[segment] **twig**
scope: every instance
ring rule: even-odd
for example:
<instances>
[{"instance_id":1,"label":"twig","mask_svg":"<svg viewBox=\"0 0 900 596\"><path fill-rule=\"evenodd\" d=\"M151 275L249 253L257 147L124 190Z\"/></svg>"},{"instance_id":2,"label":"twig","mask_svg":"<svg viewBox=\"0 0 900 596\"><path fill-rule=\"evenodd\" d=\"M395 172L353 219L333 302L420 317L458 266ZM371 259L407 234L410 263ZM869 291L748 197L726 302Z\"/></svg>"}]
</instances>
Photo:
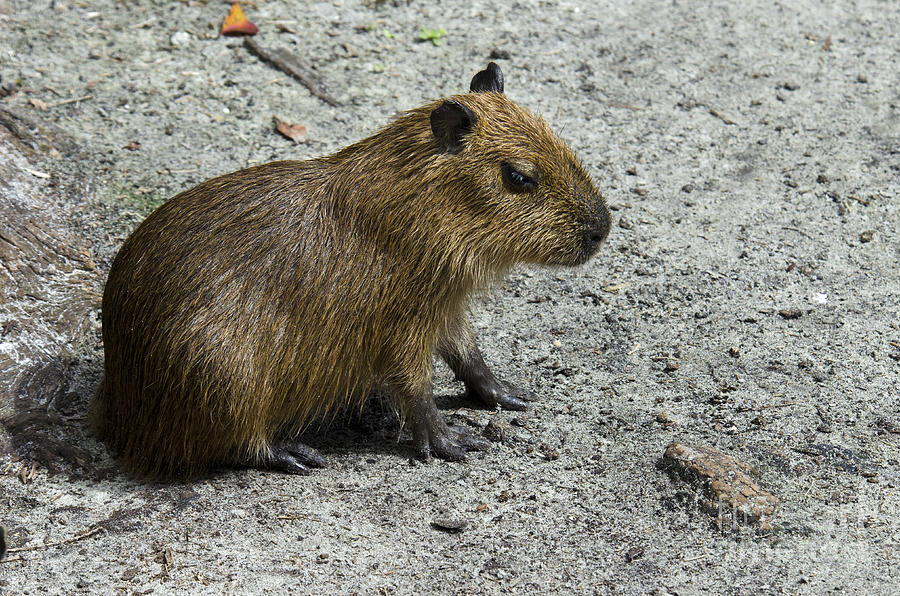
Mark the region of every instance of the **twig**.
<instances>
[{"instance_id":1,"label":"twig","mask_svg":"<svg viewBox=\"0 0 900 596\"><path fill-rule=\"evenodd\" d=\"M301 514L283 514L276 516L276 519L283 520L305 520L317 522L322 522L323 520L311 516L306 514Z\"/></svg>"},{"instance_id":2,"label":"twig","mask_svg":"<svg viewBox=\"0 0 900 596\"><path fill-rule=\"evenodd\" d=\"M791 447L792 451L806 455L817 457L823 456L822 452L807 448L801 447Z\"/></svg>"},{"instance_id":3,"label":"twig","mask_svg":"<svg viewBox=\"0 0 900 596\"><path fill-rule=\"evenodd\" d=\"M799 228L793 227L782 226L782 229L796 232L809 239L813 238L808 234Z\"/></svg>"},{"instance_id":4,"label":"twig","mask_svg":"<svg viewBox=\"0 0 900 596\"><path fill-rule=\"evenodd\" d=\"M636 106L622 103L614 102L607 102L607 106L614 108L627 109L627 110L638 111L643 108Z\"/></svg>"},{"instance_id":5,"label":"twig","mask_svg":"<svg viewBox=\"0 0 900 596\"><path fill-rule=\"evenodd\" d=\"M77 97L50 103L46 104L48 108L53 108L72 103L74 103L90 99L93 99L93 95L84 95L86 96Z\"/></svg>"},{"instance_id":6,"label":"twig","mask_svg":"<svg viewBox=\"0 0 900 596\"><path fill-rule=\"evenodd\" d=\"M716 110L711 108L710 107L709 113L715 117L723 121L727 125L736 125L736 122L725 116Z\"/></svg>"},{"instance_id":7,"label":"twig","mask_svg":"<svg viewBox=\"0 0 900 596\"><path fill-rule=\"evenodd\" d=\"M21 168L28 173L36 177L44 179L50 178L50 174L42 172L25 167Z\"/></svg>"},{"instance_id":8,"label":"twig","mask_svg":"<svg viewBox=\"0 0 900 596\"><path fill-rule=\"evenodd\" d=\"M628 282L624 282L626 283L622 283L601 288L602 291L609 293L616 293L620 290L628 288L631 284Z\"/></svg>"},{"instance_id":9,"label":"twig","mask_svg":"<svg viewBox=\"0 0 900 596\"><path fill-rule=\"evenodd\" d=\"M98 526L75 536L63 540L37 545L7 549L7 553L20 552L43 549L49 548L85 539L96 534L102 530L102 526Z\"/></svg>"},{"instance_id":10,"label":"twig","mask_svg":"<svg viewBox=\"0 0 900 596\"><path fill-rule=\"evenodd\" d=\"M772 404L759 406L759 410L776 408L788 407L799 404L800 402L795 401L779 404Z\"/></svg>"},{"instance_id":11,"label":"twig","mask_svg":"<svg viewBox=\"0 0 900 596\"><path fill-rule=\"evenodd\" d=\"M308 88L311 94L321 99L330 105L336 106L340 103L324 89L324 83L318 75L297 56L283 49L275 50L270 50L262 47L250 37L246 37L244 43L245 47L261 59L295 78Z\"/></svg>"},{"instance_id":12,"label":"twig","mask_svg":"<svg viewBox=\"0 0 900 596\"><path fill-rule=\"evenodd\" d=\"M138 29L148 27L152 25L156 22L156 18L148 18L150 19L134 24L130 25L129 29Z\"/></svg>"}]
</instances>

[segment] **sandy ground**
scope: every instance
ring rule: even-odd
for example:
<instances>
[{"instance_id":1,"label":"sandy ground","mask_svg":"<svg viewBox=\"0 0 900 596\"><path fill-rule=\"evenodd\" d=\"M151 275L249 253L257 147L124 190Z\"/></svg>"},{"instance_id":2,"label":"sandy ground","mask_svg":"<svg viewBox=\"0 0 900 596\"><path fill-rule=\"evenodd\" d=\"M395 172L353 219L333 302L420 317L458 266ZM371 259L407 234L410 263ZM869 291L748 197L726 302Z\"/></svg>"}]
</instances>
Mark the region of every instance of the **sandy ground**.
<instances>
[{"instance_id":1,"label":"sandy ground","mask_svg":"<svg viewBox=\"0 0 900 596\"><path fill-rule=\"evenodd\" d=\"M57 176L88 178L95 192L70 204L71 224L90 240L102 276L125 235L163 199L206 178L261 162L326 154L373 132L398 111L466 88L492 54L505 72L507 96L543 115L575 149L614 209L615 227L600 255L581 269L520 269L475 306L473 317L487 359L499 376L519 382L541 398L528 414L486 411L464 401L448 370L438 365L436 394L447 419L478 428L491 421L505 433L492 449L463 463L417 463L394 415L373 402L360 417L308 435L330 466L303 478L253 470L225 470L187 484L145 484L128 479L83 425L83 414L103 365L98 328L71 350L62 372L68 426L49 430L90 457L34 469L26 448L0 461L0 518L14 550L0 566L0 592L12 594L71 593L635 593L900 592L900 239L900 74L900 6L891 0L819 2L549 2L522 0L498 10L493 2L257 2L244 5L263 46L289 49L314 66L340 104L332 107L216 30L228 9L228 2L0 0L0 83L16 91L0 101L66 129L87 157L37 163ZM667 444L673 441L715 447L759 469L758 483L781 500L768 531L744 524L720 530L699 506L690 485L669 476L659 464ZM307 126L308 142L296 145L273 131L272 116ZM416 41L423 27L447 31L439 45ZM466 523L462 533L448 533L431 525L436 520Z\"/></svg>"}]
</instances>

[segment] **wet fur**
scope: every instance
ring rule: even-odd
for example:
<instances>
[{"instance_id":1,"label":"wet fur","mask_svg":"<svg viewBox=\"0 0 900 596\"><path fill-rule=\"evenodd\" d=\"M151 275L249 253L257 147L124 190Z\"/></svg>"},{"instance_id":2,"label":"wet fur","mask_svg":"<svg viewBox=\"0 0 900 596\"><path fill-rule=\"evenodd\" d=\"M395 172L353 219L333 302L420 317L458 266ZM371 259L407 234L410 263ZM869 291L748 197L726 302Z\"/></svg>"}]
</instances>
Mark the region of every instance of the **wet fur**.
<instances>
[{"instance_id":1,"label":"wet fur","mask_svg":"<svg viewBox=\"0 0 900 596\"><path fill-rule=\"evenodd\" d=\"M92 423L132 473L143 477L194 476L212 465L263 457L278 437L295 434L316 418L345 407L359 407L372 388L386 388L404 413L415 395L430 391L433 353L453 353L464 359L477 348L465 313L472 295L506 273L514 263L578 264L589 258L581 238L586 221L595 221L601 199L568 147L540 120L494 91L453 97L478 118L458 154L442 151L428 122L439 101L402 114L378 133L326 158L270 163L214 178L174 197L151 214L126 241L112 266L102 305L105 373L92 407ZM527 160L541 169L541 193L527 196L506 190L497 164L508 159Z\"/></svg>"}]
</instances>

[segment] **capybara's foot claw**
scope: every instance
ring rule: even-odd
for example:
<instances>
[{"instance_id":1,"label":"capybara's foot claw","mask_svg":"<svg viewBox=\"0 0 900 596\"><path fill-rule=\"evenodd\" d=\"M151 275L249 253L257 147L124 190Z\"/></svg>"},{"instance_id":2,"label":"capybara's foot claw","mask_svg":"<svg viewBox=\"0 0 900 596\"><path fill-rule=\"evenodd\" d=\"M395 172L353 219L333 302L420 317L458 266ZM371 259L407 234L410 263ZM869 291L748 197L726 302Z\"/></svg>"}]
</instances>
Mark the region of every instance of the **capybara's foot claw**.
<instances>
[{"instance_id":1,"label":"capybara's foot claw","mask_svg":"<svg viewBox=\"0 0 900 596\"><path fill-rule=\"evenodd\" d=\"M412 428L414 444L419 455L424 460L428 461L435 457L450 461L458 461L466 459L467 451L482 451L488 449L492 443L483 438L473 435L469 429L458 426L448 426L439 418L432 402L421 411L421 418L415 421Z\"/></svg>"},{"instance_id":2,"label":"capybara's foot claw","mask_svg":"<svg viewBox=\"0 0 900 596\"><path fill-rule=\"evenodd\" d=\"M514 385L499 384L499 382L488 390L481 392L473 392L482 402L491 407L499 407L509 410L523 411L529 409L528 401L535 401L536 399L532 394Z\"/></svg>"},{"instance_id":3,"label":"capybara's foot claw","mask_svg":"<svg viewBox=\"0 0 900 596\"><path fill-rule=\"evenodd\" d=\"M256 466L287 473L303 475L309 474L312 468L320 468L326 465L326 459L314 449L297 441L284 441L271 447L268 455L261 458L256 462Z\"/></svg>"}]
</instances>

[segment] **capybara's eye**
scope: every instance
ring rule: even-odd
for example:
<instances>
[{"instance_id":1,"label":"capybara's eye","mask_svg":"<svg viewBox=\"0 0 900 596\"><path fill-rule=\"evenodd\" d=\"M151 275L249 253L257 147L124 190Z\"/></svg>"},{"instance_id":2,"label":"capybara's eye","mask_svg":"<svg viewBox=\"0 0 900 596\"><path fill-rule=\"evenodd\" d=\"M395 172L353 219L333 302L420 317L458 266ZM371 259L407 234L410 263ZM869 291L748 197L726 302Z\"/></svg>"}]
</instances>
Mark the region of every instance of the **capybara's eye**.
<instances>
[{"instance_id":1,"label":"capybara's eye","mask_svg":"<svg viewBox=\"0 0 900 596\"><path fill-rule=\"evenodd\" d=\"M533 190L536 185L536 181L532 178L516 169L508 163L504 162L501 166L501 170L506 183L514 192L525 192Z\"/></svg>"}]
</instances>

